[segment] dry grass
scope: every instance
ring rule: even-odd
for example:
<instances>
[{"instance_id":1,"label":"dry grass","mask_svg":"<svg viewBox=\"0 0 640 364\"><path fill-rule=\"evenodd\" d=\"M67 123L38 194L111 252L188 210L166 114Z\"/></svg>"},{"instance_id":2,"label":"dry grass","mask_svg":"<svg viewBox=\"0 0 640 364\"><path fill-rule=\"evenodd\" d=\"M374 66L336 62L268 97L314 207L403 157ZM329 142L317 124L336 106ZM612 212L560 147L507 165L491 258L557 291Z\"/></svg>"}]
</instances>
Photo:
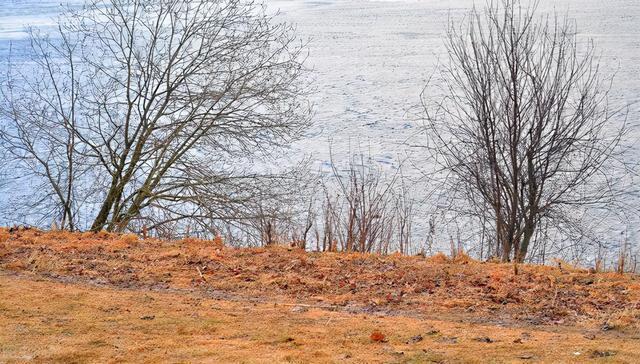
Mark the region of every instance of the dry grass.
<instances>
[{"instance_id":1,"label":"dry grass","mask_svg":"<svg viewBox=\"0 0 640 364\"><path fill-rule=\"evenodd\" d=\"M563 327L550 328L506 327L423 317L352 314L293 305L226 301L206 298L192 294L142 291L67 284L8 275L0 273L0 290L4 296L0 308L0 362L70 363L75 362L183 362L214 363L225 362L270 363L346 362L359 363L422 363L437 362L460 363L515 362L584 362L590 360L633 363L640 355L639 339L603 332L589 334Z\"/></svg>"},{"instance_id":2,"label":"dry grass","mask_svg":"<svg viewBox=\"0 0 640 364\"><path fill-rule=\"evenodd\" d=\"M166 241L102 233L43 232L36 230L0 231L0 327L9 329L0 331L0 362L33 358L37 361L84 362L124 361L217 362L223 361L276 362L331 362L349 360L356 362L485 362L488 357L499 363L520 360L580 362L588 358L624 362L640 356L640 282L636 276L522 265L515 272L512 265L477 262L465 256L453 262L444 255L430 258L359 254L311 253L284 247L241 249L225 248L221 239Z\"/></svg>"},{"instance_id":3,"label":"dry grass","mask_svg":"<svg viewBox=\"0 0 640 364\"><path fill-rule=\"evenodd\" d=\"M571 267L518 266L517 274L512 265L495 263L480 263L464 255L453 261L442 255L427 258L392 255L385 257L367 254L307 253L301 250L276 246L267 248L243 249L225 248L220 239L210 241L191 238L177 241L143 240L134 235L117 235L106 233L86 233L46 232L30 229L12 232L0 245L0 267L6 270L34 273L49 277L63 277L68 281L87 282L137 288L167 288L221 293L270 301L304 301L308 303L343 306L362 312L391 311L432 312L444 309L448 312L454 310L480 317L538 324L603 322L624 312L640 309L640 281L637 276L590 272ZM637 320L629 318L630 326L637 328Z\"/></svg>"},{"instance_id":4,"label":"dry grass","mask_svg":"<svg viewBox=\"0 0 640 364\"><path fill-rule=\"evenodd\" d=\"M0 243L2 243L10 239L11 238L11 234L9 233L8 229L2 228L0 228Z\"/></svg>"}]
</instances>

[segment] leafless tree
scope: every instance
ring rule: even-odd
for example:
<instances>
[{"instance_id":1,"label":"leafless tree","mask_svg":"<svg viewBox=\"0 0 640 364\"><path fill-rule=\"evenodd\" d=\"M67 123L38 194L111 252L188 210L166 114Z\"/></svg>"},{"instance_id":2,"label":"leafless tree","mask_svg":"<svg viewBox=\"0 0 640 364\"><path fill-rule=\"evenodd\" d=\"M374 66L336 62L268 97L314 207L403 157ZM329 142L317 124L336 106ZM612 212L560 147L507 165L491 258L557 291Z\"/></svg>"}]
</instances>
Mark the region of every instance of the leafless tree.
<instances>
[{"instance_id":1,"label":"leafless tree","mask_svg":"<svg viewBox=\"0 0 640 364\"><path fill-rule=\"evenodd\" d=\"M28 59L24 62L10 61L0 87L1 149L9 154L15 175L31 182L52 209L42 213L49 219L57 219L62 227L70 229L86 226L94 230L120 231L142 224L155 228L180 222L206 227L222 219L239 219L246 206L255 206L255 200L270 197L262 182L273 177L268 173L256 173L254 163L269 157L300 135L310 120L304 62L304 44L296 38L292 25L278 22L261 4L239 0L107 0L88 3L81 10L64 13L54 34L43 34L31 29Z\"/></svg>"},{"instance_id":2,"label":"leafless tree","mask_svg":"<svg viewBox=\"0 0 640 364\"><path fill-rule=\"evenodd\" d=\"M322 181L323 188L321 197L322 205L317 208L321 210L320 220L315 223L322 226L322 244L323 250L336 251L378 253L385 254L395 251L405 254L411 253L411 240L413 231L414 205L411 192L404 179L399 168L389 175L384 174L372 159L360 154L352 156L346 168L342 168L332 159L330 176Z\"/></svg>"},{"instance_id":3,"label":"leafless tree","mask_svg":"<svg viewBox=\"0 0 640 364\"><path fill-rule=\"evenodd\" d=\"M395 199L395 211L397 230L397 238L399 252L402 254L410 254L412 249L413 226L415 213L414 208L414 201L412 198L410 188L406 185L406 181L401 174L396 188Z\"/></svg>"},{"instance_id":4,"label":"leafless tree","mask_svg":"<svg viewBox=\"0 0 640 364\"><path fill-rule=\"evenodd\" d=\"M450 22L446 42L449 61L435 77L442 83L442 97L428 97L422 94L431 158L442 168L445 183L457 201L466 200L466 206L457 208L481 221L483 227L489 225L495 233L495 247L488 247L505 261L513 259L519 262L524 260L537 230L544 221L555 221L559 227L575 207L610 206L617 194L614 184L619 175L608 173L606 169L616 162L625 130L621 122L617 124L614 119L618 114L610 109L607 98L609 87L599 74L599 65L591 43L581 44L578 40L574 24L566 17L536 15L537 3L523 4L517 0L502 0L488 3L483 10L473 9L460 24Z\"/></svg>"}]
</instances>

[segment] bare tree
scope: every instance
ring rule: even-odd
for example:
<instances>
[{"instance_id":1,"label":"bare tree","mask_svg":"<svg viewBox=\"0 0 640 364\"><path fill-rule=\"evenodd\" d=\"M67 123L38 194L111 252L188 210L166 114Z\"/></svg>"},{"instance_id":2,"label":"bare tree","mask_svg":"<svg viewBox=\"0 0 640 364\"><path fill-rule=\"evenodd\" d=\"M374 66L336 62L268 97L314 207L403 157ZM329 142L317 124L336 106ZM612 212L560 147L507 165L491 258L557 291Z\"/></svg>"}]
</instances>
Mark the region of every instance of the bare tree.
<instances>
[{"instance_id":1,"label":"bare tree","mask_svg":"<svg viewBox=\"0 0 640 364\"><path fill-rule=\"evenodd\" d=\"M414 216L414 202L402 176L401 176L398 188L399 192L395 194L396 198L395 199L396 204L395 208L395 212L397 228L397 239L399 251L402 254L410 254L412 247L413 220Z\"/></svg>"},{"instance_id":2,"label":"bare tree","mask_svg":"<svg viewBox=\"0 0 640 364\"><path fill-rule=\"evenodd\" d=\"M483 11L473 9L459 26L451 22L446 42L450 62L439 75L443 83L441 99L423 97L430 151L434 160L446 174L445 181L456 199L469 201L463 212L474 216L486 227L486 219L495 232L495 247L491 247L505 262L514 259L520 262L524 260L537 230L544 220L554 221L560 226L574 207L610 206L616 194L613 184L617 176L606 172L607 166L616 163L624 128L615 123L607 101L608 87L599 75L599 67L592 44L579 45L575 27L569 19L555 16L539 17L535 15L537 3L526 5L517 0L504 0L489 3Z\"/></svg>"},{"instance_id":3,"label":"bare tree","mask_svg":"<svg viewBox=\"0 0 640 364\"><path fill-rule=\"evenodd\" d=\"M316 219L316 224L322 227L322 249L332 251L361 252L386 254L395 250L405 255L410 253L414 214L411 192L399 168L389 175L384 174L371 158L361 154L352 156L347 166L343 169L332 160L331 175L322 180L322 195L319 199L323 203L317 207L321 210L320 219Z\"/></svg>"},{"instance_id":4,"label":"bare tree","mask_svg":"<svg viewBox=\"0 0 640 364\"><path fill-rule=\"evenodd\" d=\"M295 37L292 27L269 16L263 5L240 0L108 0L88 3L80 11L69 11L62 17L54 35L43 35L32 29L28 63L11 62L0 89L2 126L1 147L10 154L16 174L38 181L62 226L73 230L79 222L96 230L123 231L137 221L158 228L163 224L184 221L207 226L220 219L238 219L243 208L267 196L259 181L269 176L254 172L254 160L267 157L300 136L310 120L306 92L303 44Z\"/></svg>"},{"instance_id":5,"label":"bare tree","mask_svg":"<svg viewBox=\"0 0 640 364\"><path fill-rule=\"evenodd\" d=\"M12 171L10 178L19 181L15 185L27 189L29 194L35 197L27 207L41 212L40 221L53 219L62 228L75 229L78 193L75 181L82 177L81 168L74 168L84 161L79 152L82 148L76 144L77 139L74 132L78 100L80 91L77 87L77 74L74 68L66 70L58 63L73 62L71 52L73 45L64 37L58 47L50 47L49 38L37 36L35 31L31 30L31 50L47 56L34 58L29 66L38 69L38 76L33 77L33 72L15 67L11 61L12 52L9 53L9 62L0 93L2 104L0 110L3 121L0 125L0 143L4 155L3 162ZM66 79L57 78L62 73L66 73ZM12 187L11 183L4 187Z\"/></svg>"}]
</instances>

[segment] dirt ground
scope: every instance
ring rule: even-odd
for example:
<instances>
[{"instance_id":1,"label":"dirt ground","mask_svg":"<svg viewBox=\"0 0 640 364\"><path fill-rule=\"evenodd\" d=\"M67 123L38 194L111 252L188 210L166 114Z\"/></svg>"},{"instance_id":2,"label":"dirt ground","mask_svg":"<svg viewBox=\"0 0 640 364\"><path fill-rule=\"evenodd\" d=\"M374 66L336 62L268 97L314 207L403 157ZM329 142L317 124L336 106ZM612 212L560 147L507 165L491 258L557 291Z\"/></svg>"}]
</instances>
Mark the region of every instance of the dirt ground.
<instances>
[{"instance_id":1,"label":"dirt ground","mask_svg":"<svg viewBox=\"0 0 640 364\"><path fill-rule=\"evenodd\" d=\"M515 362L606 362L637 363L640 356L640 284L637 276L587 272L561 264L560 268L510 265L476 262L465 257L452 261L442 256L427 258L355 254L309 253L284 247L256 249L226 249L220 241L185 240L177 241L141 240L132 235L48 233L30 229L13 231L0 228L0 363L27 362L269 362L396 362L400 363Z\"/></svg>"}]
</instances>

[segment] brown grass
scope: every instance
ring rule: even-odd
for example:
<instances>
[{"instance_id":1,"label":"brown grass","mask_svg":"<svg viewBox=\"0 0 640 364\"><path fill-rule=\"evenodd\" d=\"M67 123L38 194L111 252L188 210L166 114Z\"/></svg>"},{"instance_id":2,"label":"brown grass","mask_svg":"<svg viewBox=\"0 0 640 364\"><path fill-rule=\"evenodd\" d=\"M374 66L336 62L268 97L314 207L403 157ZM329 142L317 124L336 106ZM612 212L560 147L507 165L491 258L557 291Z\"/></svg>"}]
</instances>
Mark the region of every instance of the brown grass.
<instances>
[{"instance_id":1,"label":"brown grass","mask_svg":"<svg viewBox=\"0 0 640 364\"><path fill-rule=\"evenodd\" d=\"M492 320L496 318L528 323L600 323L623 312L640 309L640 281L637 276L608 273L592 273L572 267L555 267L520 265L517 272L508 264L476 262L464 254L453 260L440 254L429 258L392 255L386 257L368 254L308 253L298 249L276 246L267 248L237 249L224 247L220 240L210 241L191 238L177 241L143 240L134 235L117 235L105 233L88 233L46 232L30 229L12 232L0 245L0 268L17 272L29 272L48 277L62 277L66 280L114 285L121 287L192 290L247 297L269 301L303 301L309 303L340 306L363 312L388 311L436 312L444 308Z\"/></svg>"},{"instance_id":2,"label":"brown grass","mask_svg":"<svg viewBox=\"0 0 640 364\"><path fill-rule=\"evenodd\" d=\"M61 283L0 273L0 291L3 295L0 308L0 363L30 362L44 363L185 362L209 363L232 362L257 363L325 363L336 362L359 363L498 363L518 362L579 363L590 361L634 363L640 355L639 338L598 331L586 332L565 327L508 327L460 321L453 317L409 316L390 316L382 314L353 314L291 304L257 303L211 299L190 293L157 292Z\"/></svg>"},{"instance_id":3,"label":"brown grass","mask_svg":"<svg viewBox=\"0 0 640 364\"><path fill-rule=\"evenodd\" d=\"M9 233L8 229L4 228L0 228L0 243L2 243L10 239L11 238L11 234Z\"/></svg>"},{"instance_id":4,"label":"brown grass","mask_svg":"<svg viewBox=\"0 0 640 364\"><path fill-rule=\"evenodd\" d=\"M0 363L38 354L41 361L104 361L107 357L117 360L191 362L248 360L270 362L395 361L399 362L480 361L490 355L498 362L526 360L517 355L544 361L580 361L591 356L621 362L640 354L640 281L637 276L608 273L591 273L581 269L519 265L516 275L513 265L477 262L464 255L453 261L443 255L430 258L329 253L307 253L299 249L276 246L267 248L237 249L225 247L221 239L165 241L104 233L76 233L0 229L0 268L0 327L10 330L0 330ZM207 325L208 319L224 323Z\"/></svg>"}]
</instances>

